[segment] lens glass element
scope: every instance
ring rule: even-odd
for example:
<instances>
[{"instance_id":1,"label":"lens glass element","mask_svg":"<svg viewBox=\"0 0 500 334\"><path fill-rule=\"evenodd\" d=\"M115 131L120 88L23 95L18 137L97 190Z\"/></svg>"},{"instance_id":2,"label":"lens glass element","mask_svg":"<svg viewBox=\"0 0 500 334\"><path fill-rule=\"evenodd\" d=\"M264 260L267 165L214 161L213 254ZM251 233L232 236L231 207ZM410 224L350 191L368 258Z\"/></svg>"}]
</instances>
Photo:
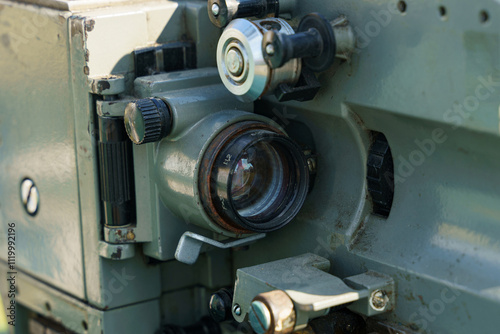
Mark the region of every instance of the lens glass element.
<instances>
[{"instance_id":1,"label":"lens glass element","mask_svg":"<svg viewBox=\"0 0 500 334\"><path fill-rule=\"evenodd\" d=\"M232 200L234 207L241 217L249 219L260 216L271 208L276 202L283 190L285 162L275 148L269 142L261 141L243 151L232 173L231 192Z\"/></svg>"},{"instance_id":2,"label":"lens glass element","mask_svg":"<svg viewBox=\"0 0 500 334\"><path fill-rule=\"evenodd\" d=\"M259 122L249 121L234 124L222 132L207 149L206 160L202 163L199 175L200 196L206 211L215 222L227 230L242 234L251 232L264 233L274 231L285 226L297 215L305 200L309 187L309 173L306 160L301 147L277 129Z\"/></svg>"}]
</instances>

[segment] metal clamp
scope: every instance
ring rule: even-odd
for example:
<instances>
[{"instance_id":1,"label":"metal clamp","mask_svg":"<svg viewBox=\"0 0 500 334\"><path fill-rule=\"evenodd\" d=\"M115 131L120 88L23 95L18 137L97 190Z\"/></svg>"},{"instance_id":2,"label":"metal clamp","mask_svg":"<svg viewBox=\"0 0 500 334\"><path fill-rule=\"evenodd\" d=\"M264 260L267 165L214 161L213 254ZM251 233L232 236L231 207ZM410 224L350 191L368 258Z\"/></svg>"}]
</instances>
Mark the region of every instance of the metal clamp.
<instances>
[{"instance_id":1,"label":"metal clamp","mask_svg":"<svg viewBox=\"0 0 500 334\"><path fill-rule=\"evenodd\" d=\"M255 242L265 237L265 233L253 235L243 239L231 239L228 241L220 242L192 232L185 232L180 239L175 254L175 258L180 262L191 265L196 262L201 252L207 250L208 247L214 247L222 249L229 249L229 248L245 246Z\"/></svg>"},{"instance_id":2,"label":"metal clamp","mask_svg":"<svg viewBox=\"0 0 500 334\"><path fill-rule=\"evenodd\" d=\"M393 278L371 271L358 275L342 279L328 273L330 262L326 259L312 253L238 270L233 302L233 316L239 323L248 319L256 332L267 333L289 333L305 328L310 320L326 315L330 308L346 304L349 309L367 316L371 316L385 312L393 308L395 303ZM292 310L286 305L293 305Z\"/></svg>"}]
</instances>

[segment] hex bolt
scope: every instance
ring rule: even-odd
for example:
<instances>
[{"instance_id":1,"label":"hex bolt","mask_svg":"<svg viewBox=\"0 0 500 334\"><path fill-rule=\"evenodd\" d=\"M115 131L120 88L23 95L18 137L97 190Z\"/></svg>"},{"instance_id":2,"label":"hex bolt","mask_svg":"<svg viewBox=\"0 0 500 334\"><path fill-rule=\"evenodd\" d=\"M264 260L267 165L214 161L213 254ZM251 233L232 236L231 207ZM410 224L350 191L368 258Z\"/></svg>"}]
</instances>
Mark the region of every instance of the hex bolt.
<instances>
[{"instance_id":1,"label":"hex bolt","mask_svg":"<svg viewBox=\"0 0 500 334\"><path fill-rule=\"evenodd\" d=\"M249 312L249 321L252 328L257 334L262 334L266 333L269 329L271 325L272 320L271 318L271 314L268 308L265 304L260 301L252 301L251 308Z\"/></svg>"},{"instance_id":2,"label":"hex bolt","mask_svg":"<svg viewBox=\"0 0 500 334\"><path fill-rule=\"evenodd\" d=\"M212 13L216 18L219 15L220 11L220 6L216 3L214 3L211 8L212 12Z\"/></svg>"},{"instance_id":3,"label":"hex bolt","mask_svg":"<svg viewBox=\"0 0 500 334\"><path fill-rule=\"evenodd\" d=\"M39 205L39 194L38 190L36 186L32 180L27 178L22 181L21 186L21 196L22 202L27 213L33 216L37 213Z\"/></svg>"},{"instance_id":4,"label":"hex bolt","mask_svg":"<svg viewBox=\"0 0 500 334\"><path fill-rule=\"evenodd\" d=\"M375 290L371 295L370 300L370 304L373 309L377 311L384 311L388 304L389 300L389 299L385 291L379 290Z\"/></svg>"},{"instance_id":5,"label":"hex bolt","mask_svg":"<svg viewBox=\"0 0 500 334\"><path fill-rule=\"evenodd\" d=\"M233 313L237 316L241 316L241 309L240 305L236 304L235 304L233 308Z\"/></svg>"}]
</instances>

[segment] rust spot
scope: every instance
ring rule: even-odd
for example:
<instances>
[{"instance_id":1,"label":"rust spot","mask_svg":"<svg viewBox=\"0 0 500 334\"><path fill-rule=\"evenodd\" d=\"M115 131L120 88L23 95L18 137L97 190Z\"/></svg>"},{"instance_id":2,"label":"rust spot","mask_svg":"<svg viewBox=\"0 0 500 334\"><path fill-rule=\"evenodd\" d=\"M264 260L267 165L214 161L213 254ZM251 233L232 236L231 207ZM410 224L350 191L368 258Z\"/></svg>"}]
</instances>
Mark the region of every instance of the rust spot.
<instances>
[{"instance_id":1,"label":"rust spot","mask_svg":"<svg viewBox=\"0 0 500 334\"><path fill-rule=\"evenodd\" d=\"M90 71L88 66L84 66L83 71L85 75L89 75L89 73Z\"/></svg>"},{"instance_id":2,"label":"rust spot","mask_svg":"<svg viewBox=\"0 0 500 334\"><path fill-rule=\"evenodd\" d=\"M280 134L284 133L266 124L252 121L235 123L223 130L212 142L206 151L200 167L198 176L199 182L198 187L199 195L202 200L202 205L207 214L210 216L215 223L225 230L232 232L238 235L244 235L252 232L238 225L230 219L224 209L217 205L215 200L217 195L212 183L211 177L214 167L216 161L225 144L242 133L250 130L259 129L271 130Z\"/></svg>"},{"instance_id":3,"label":"rust spot","mask_svg":"<svg viewBox=\"0 0 500 334\"><path fill-rule=\"evenodd\" d=\"M91 20L85 22L85 28L87 32L89 32L93 30L95 26L95 21L91 19Z\"/></svg>"},{"instance_id":4,"label":"rust spot","mask_svg":"<svg viewBox=\"0 0 500 334\"><path fill-rule=\"evenodd\" d=\"M368 131L366 126L362 118L356 113L351 111L350 113L349 113L352 118L356 124L362 128L364 130Z\"/></svg>"},{"instance_id":5,"label":"rust spot","mask_svg":"<svg viewBox=\"0 0 500 334\"><path fill-rule=\"evenodd\" d=\"M122 230L118 229L117 232L117 233L121 238L122 234Z\"/></svg>"},{"instance_id":6,"label":"rust spot","mask_svg":"<svg viewBox=\"0 0 500 334\"><path fill-rule=\"evenodd\" d=\"M85 61L88 62L89 60L90 53L88 49L86 50L85 51Z\"/></svg>"},{"instance_id":7,"label":"rust spot","mask_svg":"<svg viewBox=\"0 0 500 334\"><path fill-rule=\"evenodd\" d=\"M418 295L418 297L420 301L424 306L425 304L424 300L422 296L423 295Z\"/></svg>"},{"instance_id":8,"label":"rust spot","mask_svg":"<svg viewBox=\"0 0 500 334\"><path fill-rule=\"evenodd\" d=\"M99 80L96 85L98 94L99 93L101 93L106 90L110 88L111 87L110 83L106 80Z\"/></svg>"}]
</instances>

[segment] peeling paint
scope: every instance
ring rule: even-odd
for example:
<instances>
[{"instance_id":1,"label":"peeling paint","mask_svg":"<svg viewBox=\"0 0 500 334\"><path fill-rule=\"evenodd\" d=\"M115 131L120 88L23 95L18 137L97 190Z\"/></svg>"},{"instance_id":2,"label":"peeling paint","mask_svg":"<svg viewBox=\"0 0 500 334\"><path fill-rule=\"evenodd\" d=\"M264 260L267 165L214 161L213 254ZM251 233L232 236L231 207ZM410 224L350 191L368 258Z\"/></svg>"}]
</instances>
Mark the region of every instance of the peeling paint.
<instances>
[{"instance_id":1,"label":"peeling paint","mask_svg":"<svg viewBox=\"0 0 500 334\"><path fill-rule=\"evenodd\" d=\"M95 26L95 22L94 20L90 20L85 22L85 28L87 32L91 32L94 28Z\"/></svg>"}]
</instances>

